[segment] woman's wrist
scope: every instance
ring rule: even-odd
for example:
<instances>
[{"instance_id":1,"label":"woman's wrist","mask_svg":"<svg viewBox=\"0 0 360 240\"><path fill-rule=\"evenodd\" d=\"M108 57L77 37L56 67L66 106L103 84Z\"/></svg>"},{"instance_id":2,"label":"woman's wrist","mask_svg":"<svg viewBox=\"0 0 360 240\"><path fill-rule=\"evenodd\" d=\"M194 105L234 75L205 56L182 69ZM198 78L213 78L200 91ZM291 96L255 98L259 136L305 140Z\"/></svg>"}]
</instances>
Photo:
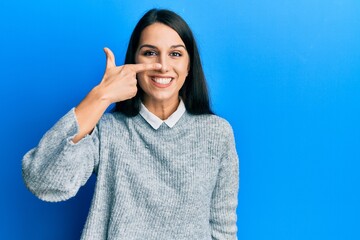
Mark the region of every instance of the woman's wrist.
<instances>
[{"instance_id":1,"label":"woman's wrist","mask_svg":"<svg viewBox=\"0 0 360 240\"><path fill-rule=\"evenodd\" d=\"M105 106L106 108L112 104L113 103L110 98L106 93L101 85L97 85L92 89L88 95L88 96L91 100L91 102L96 102L100 104L101 105Z\"/></svg>"}]
</instances>

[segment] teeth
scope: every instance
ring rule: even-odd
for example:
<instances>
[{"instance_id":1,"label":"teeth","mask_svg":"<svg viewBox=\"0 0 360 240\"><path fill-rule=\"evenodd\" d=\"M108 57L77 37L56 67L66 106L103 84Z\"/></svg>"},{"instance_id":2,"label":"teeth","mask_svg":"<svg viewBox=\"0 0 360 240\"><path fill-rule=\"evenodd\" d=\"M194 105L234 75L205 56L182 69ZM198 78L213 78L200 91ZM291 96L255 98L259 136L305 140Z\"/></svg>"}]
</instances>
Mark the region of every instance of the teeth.
<instances>
[{"instance_id":1,"label":"teeth","mask_svg":"<svg viewBox=\"0 0 360 240\"><path fill-rule=\"evenodd\" d=\"M163 84L167 84L171 82L172 78L152 78L156 83Z\"/></svg>"}]
</instances>

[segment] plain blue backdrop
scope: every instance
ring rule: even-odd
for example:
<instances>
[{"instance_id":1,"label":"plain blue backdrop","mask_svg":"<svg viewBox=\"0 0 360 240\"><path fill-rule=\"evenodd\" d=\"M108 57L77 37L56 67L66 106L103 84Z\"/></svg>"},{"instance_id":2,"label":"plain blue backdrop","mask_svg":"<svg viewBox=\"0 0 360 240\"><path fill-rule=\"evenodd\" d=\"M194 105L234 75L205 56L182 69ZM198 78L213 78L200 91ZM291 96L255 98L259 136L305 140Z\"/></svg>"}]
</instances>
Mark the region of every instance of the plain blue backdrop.
<instances>
[{"instance_id":1,"label":"plain blue backdrop","mask_svg":"<svg viewBox=\"0 0 360 240\"><path fill-rule=\"evenodd\" d=\"M94 176L76 197L61 203L46 203L36 198L26 189L21 176L21 159L26 152L37 144L41 136L64 114L72 107L77 105L90 89L100 81L105 67L105 58L102 48L108 46L115 52L118 64L122 64L130 33L138 20L148 9L155 7L168 8L177 12L189 23L196 36L209 86L214 110L229 121L234 128L238 153L241 160L241 177L238 213L239 239L248 240L360 239L360 189L360 2L356 0L305 0L301 1L281 0L224 1L156 0L121 1L109 0L16 1L2 0L0 4L0 72L1 85L0 104L1 110L0 239L59 240L79 239L88 211L95 181Z\"/></svg>"}]
</instances>

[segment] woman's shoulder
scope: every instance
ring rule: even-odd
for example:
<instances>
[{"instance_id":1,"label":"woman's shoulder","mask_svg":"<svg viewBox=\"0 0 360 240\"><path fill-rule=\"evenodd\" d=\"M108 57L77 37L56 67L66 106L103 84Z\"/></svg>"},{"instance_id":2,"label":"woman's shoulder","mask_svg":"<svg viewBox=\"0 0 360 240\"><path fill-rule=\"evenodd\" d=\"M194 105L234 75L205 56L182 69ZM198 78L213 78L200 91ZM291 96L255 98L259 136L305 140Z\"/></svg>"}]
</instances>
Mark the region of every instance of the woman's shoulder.
<instances>
[{"instance_id":1,"label":"woman's shoulder","mask_svg":"<svg viewBox=\"0 0 360 240\"><path fill-rule=\"evenodd\" d=\"M119 112L108 112L104 114L103 115L99 122L99 126L104 127L109 127L115 125L113 124L120 125L126 124L127 121L129 117L128 117L123 114Z\"/></svg>"},{"instance_id":2,"label":"woman's shoulder","mask_svg":"<svg viewBox=\"0 0 360 240\"><path fill-rule=\"evenodd\" d=\"M192 115L195 121L195 124L205 129L216 132L222 135L232 135L233 133L232 127L228 121L224 118L214 114L203 114L201 115Z\"/></svg>"},{"instance_id":3,"label":"woman's shoulder","mask_svg":"<svg viewBox=\"0 0 360 240\"><path fill-rule=\"evenodd\" d=\"M192 115L196 122L198 122L202 124L207 124L222 127L227 127L225 128L231 127L230 123L224 118L220 116L213 114L203 114L199 115Z\"/></svg>"}]
</instances>

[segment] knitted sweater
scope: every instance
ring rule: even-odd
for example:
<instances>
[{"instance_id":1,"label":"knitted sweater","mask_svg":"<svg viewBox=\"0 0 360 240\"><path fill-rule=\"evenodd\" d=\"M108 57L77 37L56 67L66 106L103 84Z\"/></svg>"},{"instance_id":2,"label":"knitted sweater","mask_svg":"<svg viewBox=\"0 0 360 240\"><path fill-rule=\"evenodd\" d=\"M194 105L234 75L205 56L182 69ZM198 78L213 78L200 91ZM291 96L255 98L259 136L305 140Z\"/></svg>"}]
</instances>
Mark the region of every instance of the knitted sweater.
<instances>
[{"instance_id":1,"label":"knitted sweater","mask_svg":"<svg viewBox=\"0 0 360 240\"><path fill-rule=\"evenodd\" d=\"M73 108L53 126L43 137L36 148L29 151L24 157L22 163L23 177L29 190L42 200L57 202L73 197L94 172L97 176L95 190L91 206L81 239L105 240L109 239L140 240L182 240L237 239L236 213L239 177L238 159L232 130L230 125L223 119L214 115L202 115L196 116L185 112L173 128L169 128L165 123L155 130L139 115L130 118L118 113L109 113L104 115L92 133L75 144L71 141L78 131L78 125Z\"/></svg>"}]
</instances>

